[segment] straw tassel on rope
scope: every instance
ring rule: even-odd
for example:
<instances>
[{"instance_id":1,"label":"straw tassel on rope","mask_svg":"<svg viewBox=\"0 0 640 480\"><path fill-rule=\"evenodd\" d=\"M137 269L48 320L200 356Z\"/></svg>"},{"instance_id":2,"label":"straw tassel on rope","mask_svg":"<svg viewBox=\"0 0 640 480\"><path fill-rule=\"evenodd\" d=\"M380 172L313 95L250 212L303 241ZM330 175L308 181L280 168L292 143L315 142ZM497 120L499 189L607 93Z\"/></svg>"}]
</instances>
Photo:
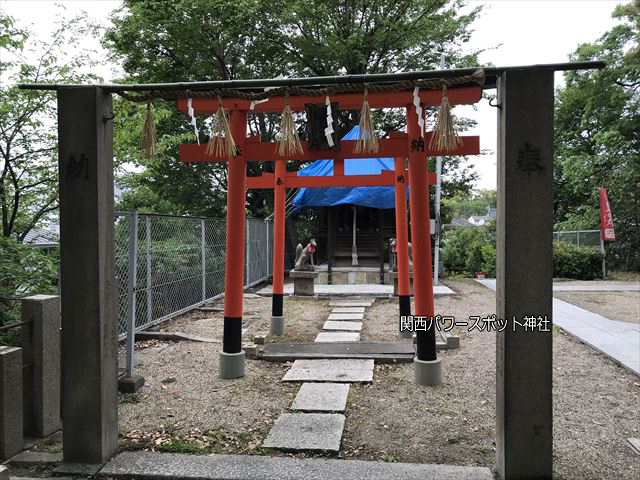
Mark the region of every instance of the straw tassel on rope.
<instances>
[{"instance_id":1,"label":"straw tassel on rope","mask_svg":"<svg viewBox=\"0 0 640 480\"><path fill-rule=\"evenodd\" d=\"M289 92L287 88L285 92L285 104L281 119L281 128L280 137L278 141L278 155L285 157L289 157L293 156L297 153L302 154L304 153L293 116L289 103Z\"/></svg>"},{"instance_id":2,"label":"straw tassel on rope","mask_svg":"<svg viewBox=\"0 0 640 480\"><path fill-rule=\"evenodd\" d=\"M155 156L157 151L156 144L156 132L154 120L153 107L151 101L147 101L147 106L144 125L142 130L141 145L142 150L145 156L150 157Z\"/></svg>"},{"instance_id":3,"label":"straw tassel on rope","mask_svg":"<svg viewBox=\"0 0 640 480\"><path fill-rule=\"evenodd\" d=\"M445 84L443 87L443 95L441 104L438 113L435 130L429 144L429 148L441 151L451 151L459 147L463 143L458 134L457 129L451 114L451 106L448 100L447 88Z\"/></svg>"},{"instance_id":4,"label":"straw tassel on rope","mask_svg":"<svg viewBox=\"0 0 640 480\"><path fill-rule=\"evenodd\" d=\"M363 105L360 115L359 130L358 135L354 149L354 153L376 153L379 149L379 143L375 131L370 107L368 101L368 88L365 84Z\"/></svg>"},{"instance_id":5,"label":"straw tassel on rope","mask_svg":"<svg viewBox=\"0 0 640 480\"><path fill-rule=\"evenodd\" d=\"M218 108L212 122L210 135L206 150L207 155L214 155L218 157L233 157L236 153L236 145L231 132L227 112L223 107L221 97L218 95Z\"/></svg>"}]
</instances>

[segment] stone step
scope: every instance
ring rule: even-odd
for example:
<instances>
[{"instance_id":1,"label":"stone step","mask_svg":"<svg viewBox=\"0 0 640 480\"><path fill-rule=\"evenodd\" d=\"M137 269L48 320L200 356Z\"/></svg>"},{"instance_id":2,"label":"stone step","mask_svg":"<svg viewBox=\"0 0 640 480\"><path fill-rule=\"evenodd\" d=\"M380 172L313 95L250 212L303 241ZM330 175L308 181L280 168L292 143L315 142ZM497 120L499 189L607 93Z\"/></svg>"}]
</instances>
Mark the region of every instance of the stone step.
<instances>
[{"instance_id":1,"label":"stone step","mask_svg":"<svg viewBox=\"0 0 640 480\"><path fill-rule=\"evenodd\" d=\"M461 480L493 480L494 478L489 468L407 463L395 463L353 460L312 458L276 457L253 455L208 455L172 454L153 452L136 451L121 453L112 459L100 472L101 476L122 479L141 479L154 478L162 480L199 480L207 478L222 480L352 480L356 479L379 480L411 480L434 479Z\"/></svg>"},{"instance_id":2,"label":"stone step","mask_svg":"<svg viewBox=\"0 0 640 480\"><path fill-rule=\"evenodd\" d=\"M328 316L328 320L339 321L345 320L350 321L358 321L363 320L364 314L362 313L332 313Z\"/></svg>"},{"instance_id":3,"label":"stone step","mask_svg":"<svg viewBox=\"0 0 640 480\"><path fill-rule=\"evenodd\" d=\"M321 332L315 337L315 342L321 343L346 342L358 342L360 339L360 334L356 332Z\"/></svg>"},{"instance_id":4,"label":"stone step","mask_svg":"<svg viewBox=\"0 0 640 480\"><path fill-rule=\"evenodd\" d=\"M337 307L368 307L372 306L374 299L367 299L365 300L331 300L328 306Z\"/></svg>"},{"instance_id":5,"label":"stone step","mask_svg":"<svg viewBox=\"0 0 640 480\"><path fill-rule=\"evenodd\" d=\"M385 343L369 342L359 342L355 343L349 342L319 343L270 343L265 345L259 355L262 360L278 362L293 361L299 359L372 359L380 363L412 362L415 354L414 345L410 342Z\"/></svg>"},{"instance_id":6,"label":"stone step","mask_svg":"<svg viewBox=\"0 0 640 480\"><path fill-rule=\"evenodd\" d=\"M341 414L319 413L284 413L277 419L263 443L262 447L290 451L328 451L339 452L341 439L346 417Z\"/></svg>"},{"instance_id":7,"label":"stone step","mask_svg":"<svg viewBox=\"0 0 640 480\"><path fill-rule=\"evenodd\" d=\"M327 320L323 326L323 330L353 331L358 331L362 330L362 322L340 321L335 321Z\"/></svg>"},{"instance_id":8,"label":"stone step","mask_svg":"<svg viewBox=\"0 0 640 480\"><path fill-rule=\"evenodd\" d=\"M359 382L368 383L373 381L374 360L368 359L330 359L308 360L302 359L296 361L283 378L283 382L350 382L348 383Z\"/></svg>"},{"instance_id":9,"label":"stone step","mask_svg":"<svg viewBox=\"0 0 640 480\"><path fill-rule=\"evenodd\" d=\"M350 388L350 384L336 383L303 383L290 409L306 412L344 412L346 408L346 404Z\"/></svg>"},{"instance_id":10,"label":"stone step","mask_svg":"<svg viewBox=\"0 0 640 480\"><path fill-rule=\"evenodd\" d=\"M348 313L364 313L365 311L365 307L337 307L333 308L331 313L333 314Z\"/></svg>"}]
</instances>

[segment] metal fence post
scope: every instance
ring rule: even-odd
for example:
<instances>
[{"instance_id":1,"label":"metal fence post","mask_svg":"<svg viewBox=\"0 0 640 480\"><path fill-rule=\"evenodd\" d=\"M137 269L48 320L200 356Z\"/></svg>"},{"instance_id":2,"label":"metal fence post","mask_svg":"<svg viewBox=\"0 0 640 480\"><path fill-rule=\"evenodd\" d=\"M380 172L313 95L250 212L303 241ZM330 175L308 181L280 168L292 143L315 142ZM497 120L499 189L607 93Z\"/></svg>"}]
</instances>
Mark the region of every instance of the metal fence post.
<instances>
[{"instance_id":1,"label":"metal fence post","mask_svg":"<svg viewBox=\"0 0 640 480\"><path fill-rule=\"evenodd\" d=\"M602 254L602 271L603 279L606 279L606 256L605 243L601 235L600 237L600 250Z\"/></svg>"},{"instance_id":2,"label":"metal fence post","mask_svg":"<svg viewBox=\"0 0 640 480\"><path fill-rule=\"evenodd\" d=\"M245 242L246 246L245 252L246 266L246 276L244 284L245 287L251 283L251 254L250 231L250 226L251 220L247 218L246 227L246 238Z\"/></svg>"},{"instance_id":3,"label":"metal fence post","mask_svg":"<svg viewBox=\"0 0 640 480\"><path fill-rule=\"evenodd\" d=\"M147 324L151 324L153 320L153 303L152 280L152 258L151 235L151 219L149 215L145 216L146 232L146 289L147 311Z\"/></svg>"},{"instance_id":4,"label":"metal fence post","mask_svg":"<svg viewBox=\"0 0 640 480\"><path fill-rule=\"evenodd\" d=\"M206 299L206 269L205 252L206 248L205 225L205 220L201 218L201 260L202 282L202 301L204 302Z\"/></svg>"},{"instance_id":5,"label":"metal fence post","mask_svg":"<svg viewBox=\"0 0 640 480\"><path fill-rule=\"evenodd\" d=\"M126 376L131 378L133 371L133 361L135 342L135 328L136 306L137 268L137 243L138 211L132 211L130 217L129 240L128 275L127 298L128 302L127 321L127 341L126 364Z\"/></svg>"}]
</instances>

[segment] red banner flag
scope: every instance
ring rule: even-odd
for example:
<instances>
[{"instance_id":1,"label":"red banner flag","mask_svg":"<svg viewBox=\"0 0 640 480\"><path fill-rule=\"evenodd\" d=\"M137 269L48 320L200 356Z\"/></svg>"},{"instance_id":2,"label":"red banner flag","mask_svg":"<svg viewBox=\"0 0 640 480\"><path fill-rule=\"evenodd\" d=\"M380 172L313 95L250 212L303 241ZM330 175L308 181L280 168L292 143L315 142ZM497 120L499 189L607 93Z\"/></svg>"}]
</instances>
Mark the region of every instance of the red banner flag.
<instances>
[{"instance_id":1,"label":"red banner flag","mask_svg":"<svg viewBox=\"0 0 640 480\"><path fill-rule=\"evenodd\" d=\"M599 194L601 226L601 238L605 241L615 241L615 233L612 215L607 195L606 189L600 187Z\"/></svg>"}]
</instances>

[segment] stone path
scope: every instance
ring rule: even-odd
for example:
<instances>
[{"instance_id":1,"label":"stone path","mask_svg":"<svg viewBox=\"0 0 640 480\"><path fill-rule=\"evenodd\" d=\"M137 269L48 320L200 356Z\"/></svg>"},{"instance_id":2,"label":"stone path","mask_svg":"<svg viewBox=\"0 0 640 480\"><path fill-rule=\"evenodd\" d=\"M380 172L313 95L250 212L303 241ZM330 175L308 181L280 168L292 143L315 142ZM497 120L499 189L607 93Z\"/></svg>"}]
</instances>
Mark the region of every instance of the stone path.
<instances>
[{"instance_id":1,"label":"stone path","mask_svg":"<svg viewBox=\"0 0 640 480\"><path fill-rule=\"evenodd\" d=\"M283 378L283 382L304 382L290 409L298 413L284 413L277 419L263 443L264 447L290 451L339 451L346 418L342 413L345 412L350 383L359 382L368 383L373 381L374 359L352 359L318 358L318 359L296 359ZM374 299L352 299L348 300L333 300L329 303L334 308L315 340L317 344L352 342L358 342L360 338L359 332L363 327L365 308L372 305ZM312 382L337 382L335 383L310 383Z\"/></svg>"},{"instance_id":2,"label":"stone path","mask_svg":"<svg viewBox=\"0 0 640 480\"><path fill-rule=\"evenodd\" d=\"M599 351L635 374L640 375L640 326L636 324L611 320L592 312L554 298L553 303L553 323L584 343ZM493 279L475 280L493 290L496 290L496 281Z\"/></svg>"}]
</instances>

